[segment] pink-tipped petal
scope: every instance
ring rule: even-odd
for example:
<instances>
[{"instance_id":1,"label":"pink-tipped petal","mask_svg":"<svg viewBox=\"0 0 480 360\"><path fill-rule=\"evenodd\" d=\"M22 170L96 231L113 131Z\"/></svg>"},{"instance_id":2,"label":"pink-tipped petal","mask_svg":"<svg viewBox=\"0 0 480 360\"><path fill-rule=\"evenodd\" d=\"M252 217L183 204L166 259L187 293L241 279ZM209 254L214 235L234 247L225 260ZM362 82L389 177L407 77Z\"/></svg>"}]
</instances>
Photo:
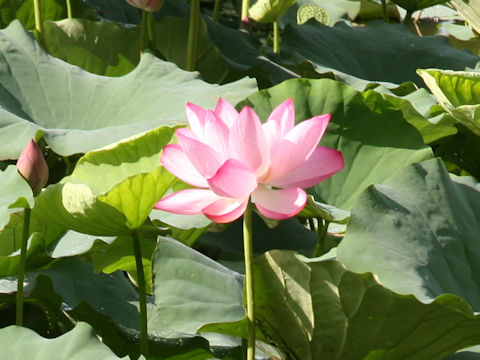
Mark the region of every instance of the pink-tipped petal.
<instances>
[{"instance_id":1,"label":"pink-tipped petal","mask_svg":"<svg viewBox=\"0 0 480 360\"><path fill-rule=\"evenodd\" d=\"M295 111L293 101L293 99L289 98L276 107L272 112L268 118L266 122L277 122L279 125L280 136L283 137L292 129L294 128L295 124Z\"/></svg>"},{"instance_id":2,"label":"pink-tipped petal","mask_svg":"<svg viewBox=\"0 0 480 360\"><path fill-rule=\"evenodd\" d=\"M242 163L235 159L229 159L220 167L214 177L210 178L208 181L209 186L217 195L232 198L243 198L248 197L257 186L256 176Z\"/></svg>"},{"instance_id":3,"label":"pink-tipped petal","mask_svg":"<svg viewBox=\"0 0 480 360\"><path fill-rule=\"evenodd\" d=\"M306 188L313 186L322 181L330 177L344 168L344 160L341 152L327 147L317 147L304 165L282 177L269 182L268 184L276 187L289 188L295 187Z\"/></svg>"},{"instance_id":4,"label":"pink-tipped petal","mask_svg":"<svg viewBox=\"0 0 480 360\"><path fill-rule=\"evenodd\" d=\"M164 147L160 161L165 168L183 181L193 186L207 188L209 187L207 181L194 167L189 159L183 151L180 145L176 144L171 144Z\"/></svg>"},{"instance_id":5,"label":"pink-tipped petal","mask_svg":"<svg viewBox=\"0 0 480 360\"><path fill-rule=\"evenodd\" d=\"M302 166L308 159L314 151L324 134L329 122L331 116L329 114L315 117L311 119L302 122L293 128L278 144L273 150L271 156L271 168L268 176L265 180L266 183L270 183L270 181L284 176Z\"/></svg>"},{"instance_id":6,"label":"pink-tipped petal","mask_svg":"<svg viewBox=\"0 0 480 360\"><path fill-rule=\"evenodd\" d=\"M252 199L261 214L269 218L277 220L282 220L297 215L302 210L306 203L307 199L307 194L301 188L294 188L275 190L269 189L263 186L259 186L252 194Z\"/></svg>"},{"instance_id":7,"label":"pink-tipped petal","mask_svg":"<svg viewBox=\"0 0 480 360\"><path fill-rule=\"evenodd\" d=\"M270 150L258 116L250 107L246 106L241 111L230 132L229 141L231 157L235 158L243 163L253 172L259 177L268 169L270 157Z\"/></svg>"},{"instance_id":8,"label":"pink-tipped petal","mask_svg":"<svg viewBox=\"0 0 480 360\"><path fill-rule=\"evenodd\" d=\"M222 162L220 155L213 149L209 146L198 140L193 137L192 133L189 129L181 128L176 131L177 138L179 139L179 143L183 151L190 161L193 166L203 177L208 178L212 177L216 173Z\"/></svg>"},{"instance_id":9,"label":"pink-tipped petal","mask_svg":"<svg viewBox=\"0 0 480 360\"><path fill-rule=\"evenodd\" d=\"M190 127L193 132L198 138L198 139L202 139L203 130L205 121L205 118L207 111L199 106L192 103L187 103L185 108L188 121Z\"/></svg>"},{"instance_id":10,"label":"pink-tipped petal","mask_svg":"<svg viewBox=\"0 0 480 360\"><path fill-rule=\"evenodd\" d=\"M200 214L204 208L221 199L209 189L186 189L174 193L158 201L154 207L156 209L171 212L173 213L187 215Z\"/></svg>"},{"instance_id":11,"label":"pink-tipped petal","mask_svg":"<svg viewBox=\"0 0 480 360\"><path fill-rule=\"evenodd\" d=\"M223 121L230 129L238 116L238 112L237 111L232 105L222 98L220 98L217 103L215 110L215 112Z\"/></svg>"},{"instance_id":12,"label":"pink-tipped petal","mask_svg":"<svg viewBox=\"0 0 480 360\"><path fill-rule=\"evenodd\" d=\"M203 210L204 215L209 218L213 221L217 223L228 223L233 221L237 219L242 216L245 211L248 202L248 198L244 199L239 199L223 198L216 201L205 208Z\"/></svg>"}]
</instances>

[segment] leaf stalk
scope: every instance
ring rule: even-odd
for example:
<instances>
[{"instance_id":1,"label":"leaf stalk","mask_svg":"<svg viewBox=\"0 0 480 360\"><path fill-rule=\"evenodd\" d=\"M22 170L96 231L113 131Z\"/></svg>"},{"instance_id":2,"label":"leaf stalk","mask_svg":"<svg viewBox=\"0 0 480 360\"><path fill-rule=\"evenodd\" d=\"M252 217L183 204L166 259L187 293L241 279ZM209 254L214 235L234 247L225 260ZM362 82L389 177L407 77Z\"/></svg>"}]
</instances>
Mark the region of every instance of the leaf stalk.
<instances>
[{"instance_id":1,"label":"leaf stalk","mask_svg":"<svg viewBox=\"0 0 480 360\"><path fill-rule=\"evenodd\" d=\"M275 21L273 23L273 52L278 54L280 46L279 35L279 26L278 21L276 18Z\"/></svg>"},{"instance_id":2,"label":"leaf stalk","mask_svg":"<svg viewBox=\"0 0 480 360\"><path fill-rule=\"evenodd\" d=\"M24 292L24 284L26 264L26 259L27 247L30 229L30 222L31 208L25 208L24 213L24 218L22 240L21 244L20 257L20 261L18 275L17 285L16 308L16 325L23 326L23 314Z\"/></svg>"},{"instance_id":3,"label":"leaf stalk","mask_svg":"<svg viewBox=\"0 0 480 360\"><path fill-rule=\"evenodd\" d=\"M147 318L146 295L146 289L141 250L139 235L136 231L132 235L132 239L133 241L135 258L137 275L137 281L139 297L140 315L140 346L141 354L148 358L148 327Z\"/></svg>"},{"instance_id":4,"label":"leaf stalk","mask_svg":"<svg viewBox=\"0 0 480 360\"><path fill-rule=\"evenodd\" d=\"M200 0L192 0L191 3L189 28L187 49L186 64L186 71L195 71L196 54L198 37L198 31L200 12Z\"/></svg>"}]
</instances>

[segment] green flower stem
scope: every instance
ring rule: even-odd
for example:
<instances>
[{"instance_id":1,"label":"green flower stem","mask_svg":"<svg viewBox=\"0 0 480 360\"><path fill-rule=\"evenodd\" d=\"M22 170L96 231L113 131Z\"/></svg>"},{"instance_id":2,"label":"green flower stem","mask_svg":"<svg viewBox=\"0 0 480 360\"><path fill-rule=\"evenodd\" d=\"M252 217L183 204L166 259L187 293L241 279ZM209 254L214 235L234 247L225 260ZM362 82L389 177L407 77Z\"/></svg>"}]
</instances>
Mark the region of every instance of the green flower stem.
<instances>
[{"instance_id":1,"label":"green flower stem","mask_svg":"<svg viewBox=\"0 0 480 360\"><path fill-rule=\"evenodd\" d=\"M140 55L142 55L145 49L148 48L148 36L147 32L148 20L147 21L148 16L148 12L142 10L142 19L140 25L141 29L140 40Z\"/></svg>"},{"instance_id":2,"label":"green flower stem","mask_svg":"<svg viewBox=\"0 0 480 360\"><path fill-rule=\"evenodd\" d=\"M137 277L139 297L140 311L140 346L141 354L148 358L148 331L147 318L146 295L146 290L141 250L139 236L137 232L134 232L132 235L137 273Z\"/></svg>"},{"instance_id":3,"label":"green flower stem","mask_svg":"<svg viewBox=\"0 0 480 360\"><path fill-rule=\"evenodd\" d=\"M243 22L247 22L248 20L248 10L250 6L250 0L243 0L242 2L241 17L241 21Z\"/></svg>"},{"instance_id":4,"label":"green flower stem","mask_svg":"<svg viewBox=\"0 0 480 360\"><path fill-rule=\"evenodd\" d=\"M381 0L382 6L382 8L383 20L388 23L389 21L388 13L387 8L386 0Z\"/></svg>"},{"instance_id":5,"label":"green flower stem","mask_svg":"<svg viewBox=\"0 0 480 360\"><path fill-rule=\"evenodd\" d=\"M327 233L328 225L329 227L329 222L324 220L320 218L317 218L318 224L317 229L318 237L318 241L313 253L313 257L317 257L323 255L325 252L325 238Z\"/></svg>"},{"instance_id":6,"label":"green flower stem","mask_svg":"<svg viewBox=\"0 0 480 360\"><path fill-rule=\"evenodd\" d=\"M198 29L200 13L200 0L192 0L191 3L189 28L187 49L186 66L186 71L195 71L196 54L198 34Z\"/></svg>"},{"instance_id":7,"label":"green flower stem","mask_svg":"<svg viewBox=\"0 0 480 360\"><path fill-rule=\"evenodd\" d=\"M72 11L71 0L66 0L67 11L67 15L68 19L72 19L73 18Z\"/></svg>"},{"instance_id":8,"label":"green flower stem","mask_svg":"<svg viewBox=\"0 0 480 360\"><path fill-rule=\"evenodd\" d=\"M40 41L43 31L43 24L41 16L41 5L40 0L33 0L34 9L35 27L35 32L37 36L37 37Z\"/></svg>"},{"instance_id":9,"label":"green flower stem","mask_svg":"<svg viewBox=\"0 0 480 360\"><path fill-rule=\"evenodd\" d=\"M316 231L316 228L313 218L308 218L308 221L310 230L315 231Z\"/></svg>"},{"instance_id":10,"label":"green flower stem","mask_svg":"<svg viewBox=\"0 0 480 360\"><path fill-rule=\"evenodd\" d=\"M278 54L280 46L279 37L279 27L278 20L275 20L273 23L273 52Z\"/></svg>"},{"instance_id":11,"label":"green flower stem","mask_svg":"<svg viewBox=\"0 0 480 360\"><path fill-rule=\"evenodd\" d=\"M24 298L23 289L24 291L23 285L25 277L26 259L27 248L28 240L30 229L30 220L31 208L25 208L24 212L24 216L23 233L21 247L20 256L20 260L18 276L17 285L16 308L16 325L23 326L23 306Z\"/></svg>"},{"instance_id":12,"label":"green flower stem","mask_svg":"<svg viewBox=\"0 0 480 360\"><path fill-rule=\"evenodd\" d=\"M221 6L222 0L215 0L213 12L212 17L213 21L217 22L218 20Z\"/></svg>"},{"instance_id":13,"label":"green flower stem","mask_svg":"<svg viewBox=\"0 0 480 360\"><path fill-rule=\"evenodd\" d=\"M412 21L413 11L409 10L408 9L404 19L403 24L408 26L409 25L410 25Z\"/></svg>"},{"instance_id":14,"label":"green flower stem","mask_svg":"<svg viewBox=\"0 0 480 360\"><path fill-rule=\"evenodd\" d=\"M153 50L155 45L155 41L154 22L153 13L151 12L147 12L146 16L146 20L148 37L148 47Z\"/></svg>"},{"instance_id":15,"label":"green flower stem","mask_svg":"<svg viewBox=\"0 0 480 360\"><path fill-rule=\"evenodd\" d=\"M248 337L247 338L247 360L254 360L255 356L255 306L254 295L253 262L252 230L252 204L250 199L244 214L243 230L244 244L245 275L247 306Z\"/></svg>"}]
</instances>

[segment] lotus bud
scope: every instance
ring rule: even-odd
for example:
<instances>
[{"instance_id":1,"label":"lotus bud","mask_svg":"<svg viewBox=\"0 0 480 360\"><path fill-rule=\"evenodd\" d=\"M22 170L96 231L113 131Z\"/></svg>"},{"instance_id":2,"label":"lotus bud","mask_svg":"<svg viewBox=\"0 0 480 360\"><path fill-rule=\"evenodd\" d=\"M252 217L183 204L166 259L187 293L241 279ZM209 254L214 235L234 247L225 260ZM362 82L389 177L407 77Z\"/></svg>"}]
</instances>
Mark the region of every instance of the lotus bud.
<instances>
[{"instance_id":1,"label":"lotus bud","mask_svg":"<svg viewBox=\"0 0 480 360\"><path fill-rule=\"evenodd\" d=\"M34 196L38 195L46 184L48 180L49 172L47 163L40 149L33 139L28 144L21 153L16 165L19 172L22 176L29 184L32 189Z\"/></svg>"},{"instance_id":2,"label":"lotus bud","mask_svg":"<svg viewBox=\"0 0 480 360\"><path fill-rule=\"evenodd\" d=\"M163 6L164 0L126 0L129 4L135 7L148 12L154 12L158 10Z\"/></svg>"}]
</instances>

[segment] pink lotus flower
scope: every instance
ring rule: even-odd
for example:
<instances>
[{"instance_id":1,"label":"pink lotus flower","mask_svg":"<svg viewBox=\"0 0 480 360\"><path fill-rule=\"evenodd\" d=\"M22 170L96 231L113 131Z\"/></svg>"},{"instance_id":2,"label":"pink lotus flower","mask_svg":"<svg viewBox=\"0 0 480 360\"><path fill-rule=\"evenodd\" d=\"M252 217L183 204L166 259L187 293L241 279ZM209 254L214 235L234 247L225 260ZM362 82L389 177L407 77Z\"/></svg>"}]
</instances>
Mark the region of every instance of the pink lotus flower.
<instances>
[{"instance_id":1,"label":"pink lotus flower","mask_svg":"<svg viewBox=\"0 0 480 360\"><path fill-rule=\"evenodd\" d=\"M234 221L244 213L250 196L260 213L267 217L279 220L295 216L306 204L307 196L303 188L308 188L340 171L344 166L343 156L339 151L317 145L325 132L331 116L327 115L316 116L295 126L295 113L292 99L287 100L275 108L263 125L257 115L250 107L246 106L238 113L227 101L220 99L214 111L206 110L189 102L186 107L187 116L191 129L182 128L175 131L180 144L167 145L163 151L161 162L164 167L183 181L197 188L183 190L172 194L158 201L154 208L179 214L203 214L215 222L224 223Z\"/></svg>"},{"instance_id":2,"label":"pink lotus flower","mask_svg":"<svg viewBox=\"0 0 480 360\"><path fill-rule=\"evenodd\" d=\"M163 6L164 0L126 0L129 4L133 6L148 12L154 12L158 10Z\"/></svg>"},{"instance_id":3,"label":"pink lotus flower","mask_svg":"<svg viewBox=\"0 0 480 360\"><path fill-rule=\"evenodd\" d=\"M18 171L28 183L32 189L34 196L38 195L46 184L48 180L49 173L48 166L40 149L33 139L30 141L19 156L16 165Z\"/></svg>"}]
</instances>

